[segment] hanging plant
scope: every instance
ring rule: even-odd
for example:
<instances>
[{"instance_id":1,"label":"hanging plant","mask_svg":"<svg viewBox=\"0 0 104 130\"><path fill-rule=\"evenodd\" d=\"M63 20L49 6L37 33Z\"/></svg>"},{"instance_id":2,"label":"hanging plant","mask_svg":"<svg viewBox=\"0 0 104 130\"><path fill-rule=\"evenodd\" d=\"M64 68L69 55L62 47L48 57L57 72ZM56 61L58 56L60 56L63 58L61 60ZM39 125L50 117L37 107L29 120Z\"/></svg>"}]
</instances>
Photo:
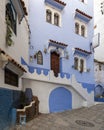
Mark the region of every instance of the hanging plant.
<instances>
[{"instance_id":1,"label":"hanging plant","mask_svg":"<svg viewBox=\"0 0 104 130\"><path fill-rule=\"evenodd\" d=\"M7 16L6 18L7 29L6 34L6 44L9 46L13 45L14 43L12 39L12 35L13 35L10 25L11 24L9 18Z\"/></svg>"}]
</instances>

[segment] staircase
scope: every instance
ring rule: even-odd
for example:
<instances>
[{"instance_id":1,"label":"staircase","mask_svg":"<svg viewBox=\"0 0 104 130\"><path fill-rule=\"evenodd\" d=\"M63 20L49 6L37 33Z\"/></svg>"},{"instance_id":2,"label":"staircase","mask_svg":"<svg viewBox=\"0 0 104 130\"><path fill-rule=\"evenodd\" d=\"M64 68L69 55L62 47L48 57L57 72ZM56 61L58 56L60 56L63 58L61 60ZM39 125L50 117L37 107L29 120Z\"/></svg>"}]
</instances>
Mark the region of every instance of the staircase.
<instances>
[{"instance_id":1,"label":"staircase","mask_svg":"<svg viewBox=\"0 0 104 130\"><path fill-rule=\"evenodd\" d=\"M73 74L70 81L70 83L74 89L76 91L83 97L85 101L84 100L83 106L92 106L90 105L94 104L94 92L89 93L87 92L87 88L83 88L81 84L77 82L75 77Z\"/></svg>"}]
</instances>

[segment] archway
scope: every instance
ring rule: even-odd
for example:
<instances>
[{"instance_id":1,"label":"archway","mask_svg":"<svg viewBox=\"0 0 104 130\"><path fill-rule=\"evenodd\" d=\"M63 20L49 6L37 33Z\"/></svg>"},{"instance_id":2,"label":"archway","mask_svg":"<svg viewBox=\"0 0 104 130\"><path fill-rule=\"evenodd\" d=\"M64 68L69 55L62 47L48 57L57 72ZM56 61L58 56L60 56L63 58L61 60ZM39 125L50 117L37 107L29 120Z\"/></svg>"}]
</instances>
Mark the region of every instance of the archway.
<instances>
[{"instance_id":1,"label":"archway","mask_svg":"<svg viewBox=\"0 0 104 130\"><path fill-rule=\"evenodd\" d=\"M58 112L67 110L72 109L72 96L71 92L67 89L63 87L59 87L55 89L51 92L49 99L49 106L50 112Z\"/></svg>"}]
</instances>

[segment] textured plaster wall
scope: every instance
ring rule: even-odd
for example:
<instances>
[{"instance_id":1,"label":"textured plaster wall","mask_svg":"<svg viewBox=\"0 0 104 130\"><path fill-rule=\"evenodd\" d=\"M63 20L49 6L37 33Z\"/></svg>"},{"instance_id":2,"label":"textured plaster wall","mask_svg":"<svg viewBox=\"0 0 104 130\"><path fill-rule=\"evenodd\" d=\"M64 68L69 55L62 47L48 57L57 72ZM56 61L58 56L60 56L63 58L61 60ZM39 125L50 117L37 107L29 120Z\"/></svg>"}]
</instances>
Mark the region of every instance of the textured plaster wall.
<instances>
[{"instance_id":1,"label":"textured plaster wall","mask_svg":"<svg viewBox=\"0 0 104 130\"><path fill-rule=\"evenodd\" d=\"M83 106L84 99L75 91L73 90L71 86L69 86L58 84L56 84L44 82L39 81L41 82L35 80L31 80L23 79L24 89L25 91L25 88L32 88L33 94L34 95L38 97L40 102L39 104L39 108L40 112L45 113L49 113L49 96L52 91L53 90L58 87L64 87L69 90L72 94L72 108L75 109L73 108L78 108L82 106Z\"/></svg>"},{"instance_id":2,"label":"textured plaster wall","mask_svg":"<svg viewBox=\"0 0 104 130\"><path fill-rule=\"evenodd\" d=\"M18 20L18 16L17 19L17 35L14 34L14 32L12 37L14 42L14 45L10 46L12 47L7 46L5 41L6 33L6 28L5 13L5 6L7 2L7 0L1 0L0 3L0 48L3 50L14 59L20 64L21 64L21 56L25 59L28 64L28 57L29 41L29 32L25 18L24 17L22 21L20 25L19 23ZM19 86L18 88L8 85L4 83L4 70L0 68L0 87L4 87L12 89L20 89L22 88L22 84L21 79L20 77ZM25 1L28 3L28 0ZM27 18L28 20L28 17Z\"/></svg>"},{"instance_id":3,"label":"textured plaster wall","mask_svg":"<svg viewBox=\"0 0 104 130\"><path fill-rule=\"evenodd\" d=\"M94 26L96 26L96 29L95 27L94 32L95 36L97 33L100 33L100 43L99 47L95 48L95 54L94 55L95 59L99 60L100 61L104 61L104 55L101 54L103 54L104 42L104 13L102 16L101 10L101 3L104 2L103 0L94 0ZM103 7L102 9L104 10L104 5L102 5Z\"/></svg>"},{"instance_id":4,"label":"textured plaster wall","mask_svg":"<svg viewBox=\"0 0 104 130\"><path fill-rule=\"evenodd\" d=\"M79 35L75 34L75 11L77 8L84 12L93 17L93 1L89 0L87 1L87 5L79 1L81 0L72 1L74 0L64 0L64 1L66 4L65 8L61 11L62 16L61 19L61 27L58 27L49 23L46 22L46 5L44 1L44 0L37 1L31 0L29 4L29 21L31 32L31 37L30 42L32 44L30 45L34 47L30 49L30 55L34 55L36 52L40 50L43 54L43 65L38 65L36 59L32 60L34 61L29 63L31 64L29 65L33 66L48 69L50 70L50 53L49 51L46 55L43 51L44 51L44 46L48 47L48 40L50 39L61 42L67 44L68 44L67 50L69 54L69 58L68 60L64 58L61 59L61 71L64 72L72 74L75 74L78 81L81 82L81 81L85 82L94 83L93 58L93 53L87 57L86 58L86 68L90 68L90 72L87 72L82 74L72 68L74 61L73 48L77 47L82 49L85 50L90 51L90 43L92 42L93 34L93 18L87 23L88 33L88 34L87 38L83 37Z\"/></svg>"}]
</instances>

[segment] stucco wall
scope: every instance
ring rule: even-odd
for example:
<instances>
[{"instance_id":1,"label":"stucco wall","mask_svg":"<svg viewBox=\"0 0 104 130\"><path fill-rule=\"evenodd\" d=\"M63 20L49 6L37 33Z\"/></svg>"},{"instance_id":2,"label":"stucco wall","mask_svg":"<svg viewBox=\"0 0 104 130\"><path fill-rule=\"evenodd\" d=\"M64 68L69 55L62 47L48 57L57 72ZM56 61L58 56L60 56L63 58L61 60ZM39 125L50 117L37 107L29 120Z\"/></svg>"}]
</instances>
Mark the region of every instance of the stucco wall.
<instances>
[{"instance_id":1,"label":"stucco wall","mask_svg":"<svg viewBox=\"0 0 104 130\"><path fill-rule=\"evenodd\" d=\"M50 70L50 53L49 51L46 55L43 51L44 51L44 46L48 47L49 42L47 41L50 39L58 41L64 43L68 45L67 50L69 54L69 59L62 58L61 63L61 71L64 72L72 74L75 74L78 81L81 82L83 79L83 83L84 82L94 83L93 62L93 53L87 57L86 58L86 68L90 68L90 72L88 72L81 74L77 71L72 68L74 62L73 58L74 60L73 48L77 47L85 50L90 51L90 43L92 42L93 32L93 18L87 23L88 32L88 36L87 37L83 37L79 35L75 34L75 11L77 8L84 12L93 17L93 5L93 1L88 0L86 5L78 0L74 2L73 0L69 1L70 0L65 0L63 1L67 4L61 12L62 15L61 20L61 27L56 26L46 22L46 5L44 1L45 0L41 0L38 2L31 0L29 4L29 10L30 8L29 15L29 21L31 32L31 37L30 41L31 45L33 48L30 49L30 55L34 55L36 52L40 50L42 52L43 56L43 65L38 65L37 63L37 59L33 59L33 62L30 62L30 65L33 66L48 69Z\"/></svg>"},{"instance_id":2,"label":"stucco wall","mask_svg":"<svg viewBox=\"0 0 104 130\"><path fill-rule=\"evenodd\" d=\"M21 55L27 62L28 64L28 57L29 41L29 31L26 20L25 19L24 17L22 21L20 25L18 21L18 15L17 18L17 35L14 34L14 32L12 38L14 42L14 45L10 46L10 47L6 45L5 36L6 38L6 28L5 13L6 8L5 6L7 2L7 0L1 0L0 3L0 48L3 50L20 64L21 64ZM19 86L18 88L14 87L11 86L4 83L4 70L0 68L0 87L6 87L12 89L20 89L22 88L21 77L19 82ZM25 1L28 2L28 0ZM28 17L27 18L28 20Z\"/></svg>"},{"instance_id":3,"label":"stucco wall","mask_svg":"<svg viewBox=\"0 0 104 130\"><path fill-rule=\"evenodd\" d=\"M49 113L49 98L50 94L52 91L53 90L58 87L63 87L69 90L72 94L72 109L81 107L82 106L83 106L84 99L75 91L73 90L71 86L62 85L49 83L39 81L26 79L23 79L23 83L24 89L25 91L25 88L32 88L33 94L34 95L38 97L40 102L39 105L39 111L43 113Z\"/></svg>"},{"instance_id":4,"label":"stucco wall","mask_svg":"<svg viewBox=\"0 0 104 130\"><path fill-rule=\"evenodd\" d=\"M96 26L96 29L95 27L94 32L95 36L97 33L100 33L100 43L99 47L95 48L95 55L94 53L95 59L96 59L100 61L104 61L104 55L101 54L103 54L104 42L104 27L103 29L104 25L104 21L103 23L104 19L104 14L101 13L101 9L103 9L104 11L104 6L100 4L104 1L102 0L94 0L94 26ZM103 8L100 7L103 6Z\"/></svg>"},{"instance_id":5,"label":"stucco wall","mask_svg":"<svg viewBox=\"0 0 104 130\"><path fill-rule=\"evenodd\" d=\"M96 84L100 84L98 83L103 84L104 84L104 64L99 63L95 62L94 63L94 71L95 75L94 73L95 77L95 80ZM99 70L99 64L101 66L101 70Z\"/></svg>"}]
</instances>

